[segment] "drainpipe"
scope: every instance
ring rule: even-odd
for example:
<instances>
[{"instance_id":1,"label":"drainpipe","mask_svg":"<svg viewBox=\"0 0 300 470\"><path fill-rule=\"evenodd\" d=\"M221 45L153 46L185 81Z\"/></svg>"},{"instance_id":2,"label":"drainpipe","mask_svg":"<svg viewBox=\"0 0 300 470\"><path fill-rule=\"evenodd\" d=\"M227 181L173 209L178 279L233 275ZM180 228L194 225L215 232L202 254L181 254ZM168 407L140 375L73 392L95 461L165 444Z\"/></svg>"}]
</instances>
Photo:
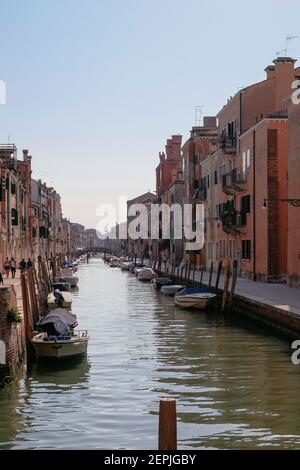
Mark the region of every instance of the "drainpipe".
<instances>
[{"instance_id":1,"label":"drainpipe","mask_svg":"<svg viewBox=\"0 0 300 470\"><path fill-rule=\"evenodd\" d=\"M256 132L254 129L253 134L253 280L257 282L256 267Z\"/></svg>"}]
</instances>

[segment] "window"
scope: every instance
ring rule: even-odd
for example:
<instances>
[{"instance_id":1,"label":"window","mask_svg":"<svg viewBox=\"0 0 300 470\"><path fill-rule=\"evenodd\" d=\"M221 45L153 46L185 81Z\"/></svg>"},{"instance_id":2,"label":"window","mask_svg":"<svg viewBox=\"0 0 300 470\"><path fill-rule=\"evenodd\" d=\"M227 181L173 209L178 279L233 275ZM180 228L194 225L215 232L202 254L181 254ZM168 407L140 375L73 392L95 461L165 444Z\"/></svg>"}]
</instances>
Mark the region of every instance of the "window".
<instances>
[{"instance_id":1,"label":"window","mask_svg":"<svg viewBox=\"0 0 300 470\"><path fill-rule=\"evenodd\" d=\"M242 155L242 173L245 179L246 176L246 152L244 151Z\"/></svg>"},{"instance_id":2,"label":"window","mask_svg":"<svg viewBox=\"0 0 300 470\"><path fill-rule=\"evenodd\" d=\"M242 240L242 259L245 259L250 260L251 258L251 240Z\"/></svg>"},{"instance_id":3,"label":"window","mask_svg":"<svg viewBox=\"0 0 300 470\"><path fill-rule=\"evenodd\" d=\"M250 168L251 158L251 156L250 149L247 149L246 158L246 165L247 169Z\"/></svg>"},{"instance_id":4,"label":"window","mask_svg":"<svg viewBox=\"0 0 300 470\"><path fill-rule=\"evenodd\" d=\"M210 186L210 175L207 175L207 188L211 187Z\"/></svg>"},{"instance_id":5,"label":"window","mask_svg":"<svg viewBox=\"0 0 300 470\"><path fill-rule=\"evenodd\" d=\"M11 222L13 226L17 226L18 224L18 213L17 209L13 208L11 210L11 218L12 222Z\"/></svg>"},{"instance_id":6,"label":"window","mask_svg":"<svg viewBox=\"0 0 300 470\"><path fill-rule=\"evenodd\" d=\"M214 184L218 184L218 177L217 170L215 170L214 175Z\"/></svg>"},{"instance_id":7,"label":"window","mask_svg":"<svg viewBox=\"0 0 300 470\"><path fill-rule=\"evenodd\" d=\"M250 195L246 195L248 196L243 196L241 199L241 206L240 210L241 218L241 225L246 225L247 221L247 214L249 214L251 210L250 207Z\"/></svg>"}]
</instances>

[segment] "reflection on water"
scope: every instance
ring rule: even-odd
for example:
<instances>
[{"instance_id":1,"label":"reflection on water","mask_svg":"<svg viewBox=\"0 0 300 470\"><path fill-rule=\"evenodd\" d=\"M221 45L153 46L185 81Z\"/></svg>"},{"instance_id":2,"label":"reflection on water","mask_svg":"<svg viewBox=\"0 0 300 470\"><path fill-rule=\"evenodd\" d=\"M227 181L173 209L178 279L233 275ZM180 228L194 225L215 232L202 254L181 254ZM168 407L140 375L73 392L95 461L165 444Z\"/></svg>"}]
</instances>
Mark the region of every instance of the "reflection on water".
<instances>
[{"instance_id":1,"label":"reflection on water","mask_svg":"<svg viewBox=\"0 0 300 470\"><path fill-rule=\"evenodd\" d=\"M80 289L74 293L73 311L77 314L81 328L89 328L91 335L88 358L57 366L47 363L37 363L23 380L10 389L0 392L0 448L42 448L91 449L102 448L155 449L157 444L157 414L159 397L165 395L176 396L178 413L178 435L180 448L300 448L300 368L291 364L289 344L282 340L245 325L241 325L216 314L191 313L174 307L172 299L159 295L150 285L141 283L131 274L108 268L98 258L79 268Z\"/></svg>"}]
</instances>

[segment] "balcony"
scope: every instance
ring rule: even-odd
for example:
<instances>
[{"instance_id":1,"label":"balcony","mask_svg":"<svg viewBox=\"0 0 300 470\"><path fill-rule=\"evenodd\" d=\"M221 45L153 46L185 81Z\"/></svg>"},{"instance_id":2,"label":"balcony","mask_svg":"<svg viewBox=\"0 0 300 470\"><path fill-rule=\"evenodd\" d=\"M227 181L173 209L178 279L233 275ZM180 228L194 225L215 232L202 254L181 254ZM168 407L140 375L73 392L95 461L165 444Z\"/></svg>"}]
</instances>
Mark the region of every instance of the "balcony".
<instances>
[{"instance_id":1,"label":"balcony","mask_svg":"<svg viewBox=\"0 0 300 470\"><path fill-rule=\"evenodd\" d=\"M235 212L224 213L221 217L222 224L222 228L225 233L237 236L243 234L245 234L247 230L247 214L241 213L234 211Z\"/></svg>"},{"instance_id":2,"label":"balcony","mask_svg":"<svg viewBox=\"0 0 300 470\"><path fill-rule=\"evenodd\" d=\"M220 147L225 154L233 155L236 154L237 150L237 141L236 136L230 136L225 132L227 131L222 131L219 137L219 143Z\"/></svg>"},{"instance_id":3,"label":"balcony","mask_svg":"<svg viewBox=\"0 0 300 470\"><path fill-rule=\"evenodd\" d=\"M246 190L246 184L247 182L246 177L241 170L234 169L229 173L222 176L222 186L223 192L229 195L232 195L238 192L240 192Z\"/></svg>"}]
</instances>

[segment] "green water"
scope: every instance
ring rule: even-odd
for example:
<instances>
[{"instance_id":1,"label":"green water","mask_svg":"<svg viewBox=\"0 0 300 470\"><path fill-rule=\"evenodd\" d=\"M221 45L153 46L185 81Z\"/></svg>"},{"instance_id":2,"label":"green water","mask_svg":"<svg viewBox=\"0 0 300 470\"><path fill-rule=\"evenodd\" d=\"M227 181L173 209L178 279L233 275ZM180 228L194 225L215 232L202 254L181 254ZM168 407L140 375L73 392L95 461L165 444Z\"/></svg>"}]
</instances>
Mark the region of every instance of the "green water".
<instances>
[{"instance_id":1,"label":"green water","mask_svg":"<svg viewBox=\"0 0 300 470\"><path fill-rule=\"evenodd\" d=\"M79 291L74 293L73 310L78 316L80 328L89 328L91 337L87 359L66 364L61 367L38 364L12 387L0 392L0 449L155 449L157 445L157 413L160 396L172 396L177 399L179 448L228 449L300 448L300 366L292 366L290 343L246 325L226 320L220 315L188 312L174 307L172 299L160 296L149 284L141 283L131 274L107 267L100 259L92 259L90 264L81 265L79 272Z\"/></svg>"}]
</instances>

